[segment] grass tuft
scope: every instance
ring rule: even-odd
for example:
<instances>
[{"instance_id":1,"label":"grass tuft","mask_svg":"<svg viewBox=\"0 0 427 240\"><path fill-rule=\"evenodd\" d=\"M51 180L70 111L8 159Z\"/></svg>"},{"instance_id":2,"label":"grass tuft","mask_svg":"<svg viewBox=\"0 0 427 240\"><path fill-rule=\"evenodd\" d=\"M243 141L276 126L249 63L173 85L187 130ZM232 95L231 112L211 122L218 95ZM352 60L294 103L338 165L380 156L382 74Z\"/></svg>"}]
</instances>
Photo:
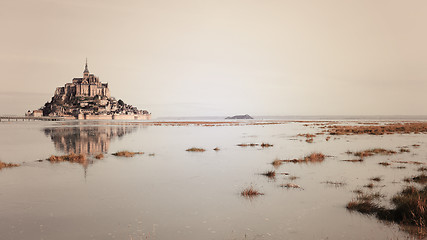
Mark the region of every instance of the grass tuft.
<instances>
[{"instance_id":1,"label":"grass tuft","mask_svg":"<svg viewBox=\"0 0 427 240\"><path fill-rule=\"evenodd\" d=\"M58 156L52 155L47 160L51 162L52 163L61 162L66 161L74 163L86 164L88 161L85 155L83 154L77 154L71 153L67 155Z\"/></svg>"},{"instance_id":2,"label":"grass tuft","mask_svg":"<svg viewBox=\"0 0 427 240\"><path fill-rule=\"evenodd\" d=\"M283 184L279 186L285 188L291 189L289 188L298 189L302 189L299 185L292 183L286 183L288 184Z\"/></svg>"},{"instance_id":3,"label":"grass tuft","mask_svg":"<svg viewBox=\"0 0 427 240\"><path fill-rule=\"evenodd\" d=\"M276 168L280 166L283 162L283 160L277 159L275 159L271 164Z\"/></svg>"},{"instance_id":4,"label":"grass tuft","mask_svg":"<svg viewBox=\"0 0 427 240\"><path fill-rule=\"evenodd\" d=\"M284 160L279 160L282 162L301 163L314 163L323 162L325 158L325 155L321 153L313 153L309 155L304 157L305 158L300 159Z\"/></svg>"},{"instance_id":5,"label":"grass tuft","mask_svg":"<svg viewBox=\"0 0 427 240\"><path fill-rule=\"evenodd\" d=\"M273 144L265 143L261 143L261 145L260 146L264 148L269 147L273 147L274 145Z\"/></svg>"},{"instance_id":6,"label":"grass tuft","mask_svg":"<svg viewBox=\"0 0 427 240\"><path fill-rule=\"evenodd\" d=\"M365 161L362 159L350 159L346 160L341 160L347 162L351 162L355 163L360 162L358 163Z\"/></svg>"},{"instance_id":7,"label":"grass tuft","mask_svg":"<svg viewBox=\"0 0 427 240\"><path fill-rule=\"evenodd\" d=\"M406 178L403 180L406 182L414 182L422 184L426 184L427 182L427 175L426 175L423 173L417 176Z\"/></svg>"},{"instance_id":8,"label":"grass tuft","mask_svg":"<svg viewBox=\"0 0 427 240\"><path fill-rule=\"evenodd\" d=\"M241 196L243 196L248 198L252 198L256 196L263 195L264 195L264 194L255 189L251 186L247 188L243 190L242 189Z\"/></svg>"},{"instance_id":9,"label":"grass tuft","mask_svg":"<svg viewBox=\"0 0 427 240\"><path fill-rule=\"evenodd\" d=\"M265 176L271 179L274 179L276 175L275 171L268 171L261 174L261 175Z\"/></svg>"},{"instance_id":10,"label":"grass tuft","mask_svg":"<svg viewBox=\"0 0 427 240\"><path fill-rule=\"evenodd\" d=\"M396 152L391 150L387 150L382 148L373 148L375 149L370 149L362 151L356 152L355 151L354 156L356 156L362 158L363 158L375 155L390 155L398 153Z\"/></svg>"},{"instance_id":11,"label":"grass tuft","mask_svg":"<svg viewBox=\"0 0 427 240\"><path fill-rule=\"evenodd\" d=\"M111 155L122 157L132 157L137 154L145 154L142 152L136 152L124 151L121 151L114 153Z\"/></svg>"},{"instance_id":12,"label":"grass tuft","mask_svg":"<svg viewBox=\"0 0 427 240\"><path fill-rule=\"evenodd\" d=\"M206 150L202 148L198 148L194 147L192 148L186 149L186 151L191 152L205 152Z\"/></svg>"},{"instance_id":13,"label":"grass tuft","mask_svg":"<svg viewBox=\"0 0 427 240\"><path fill-rule=\"evenodd\" d=\"M19 164L9 163L5 163L0 161L0 170L4 168L8 168L17 167L21 165Z\"/></svg>"},{"instance_id":14,"label":"grass tuft","mask_svg":"<svg viewBox=\"0 0 427 240\"><path fill-rule=\"evenodd\" d=\"M380 182L382 179L382 178L378 176L379 177L373 177L369 179L372 181Z\"/></svg>"},{"instance_id":15,"label":"grass tuft","mask_svg":"<svg viewBox=\"0 0 427 240\"><path fill-rule=\"evenodd\" d=\"M324 181L326 182L322 182L329 185L332 185L336 187L341 187L346 185L346 184L345 182L335 181Z\"/></svg>"},{"instance_id":16,"label":"grass tuft","mask_svg":"<svg viewBox=\"0 0 427 240\"><path fill-rule=\"evenodd\" d=\"M247 146L254 147L260 145L256 143L241 143L243 144L239 144L236 146L245 147L249 147Z\"/></svg>"}]
</instances>

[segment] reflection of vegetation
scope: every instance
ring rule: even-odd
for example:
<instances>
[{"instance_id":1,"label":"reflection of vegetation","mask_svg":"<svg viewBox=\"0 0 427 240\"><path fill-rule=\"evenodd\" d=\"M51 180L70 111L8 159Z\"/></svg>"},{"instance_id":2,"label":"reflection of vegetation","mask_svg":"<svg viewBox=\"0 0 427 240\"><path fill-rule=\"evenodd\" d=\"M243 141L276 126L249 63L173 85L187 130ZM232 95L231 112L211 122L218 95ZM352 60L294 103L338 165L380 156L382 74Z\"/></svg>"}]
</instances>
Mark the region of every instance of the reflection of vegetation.
<instances>
[{"instance_id":1,"label":"reflection of vegetation","mask_svg":"<svg viewBox=\"0 0 427 240\"><path fill-rule=\"evenodd\" d=\"M43 129L46 136L50 136L51 140L54 142L55 148L65 153L88 154L92 154L107 153L111 139L117 137L121 137L133 131L137 127L123 126L112 126L92 127L86 126L84 127L52 127Z\"/></svg>"}]
</instances>

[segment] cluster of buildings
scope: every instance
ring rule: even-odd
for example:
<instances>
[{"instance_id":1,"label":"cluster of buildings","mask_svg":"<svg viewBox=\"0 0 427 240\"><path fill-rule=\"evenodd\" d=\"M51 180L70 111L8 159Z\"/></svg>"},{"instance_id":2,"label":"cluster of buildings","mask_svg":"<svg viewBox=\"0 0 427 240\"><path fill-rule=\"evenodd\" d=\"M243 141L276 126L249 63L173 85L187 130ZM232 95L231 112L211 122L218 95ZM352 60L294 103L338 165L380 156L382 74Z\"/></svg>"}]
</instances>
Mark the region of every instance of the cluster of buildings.
<instances>
[{"instance_id":1,"label":"cluster of buildings","mask_svg":"<svg viewBox=\"0 0 427 240\"><path fill-rule=\"evenodd\" d=\"M72 83L66 83L64 87L60 87L56 88L55 93L50 102L48 102L40 109L32 112L28 111L26 115L37 117L41 116L62 117L68 119L151 119L151 114L145 110L139 110L135 107L127 104L110 96L110 91L108 87L108 83L102 83L97 76L89 72L86 60L86 63L82 78L73 78Z\"/></svg>"}]
</instances>

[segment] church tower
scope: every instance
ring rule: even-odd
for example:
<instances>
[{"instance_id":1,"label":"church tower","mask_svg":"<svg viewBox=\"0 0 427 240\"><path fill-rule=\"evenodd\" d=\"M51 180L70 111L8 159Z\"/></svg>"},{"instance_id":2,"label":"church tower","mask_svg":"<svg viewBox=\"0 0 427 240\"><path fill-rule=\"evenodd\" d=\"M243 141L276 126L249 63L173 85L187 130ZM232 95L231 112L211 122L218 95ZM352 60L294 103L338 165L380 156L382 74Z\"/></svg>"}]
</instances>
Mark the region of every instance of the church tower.
<instances>
[{"instance_id":1,"label":"church tower","mask_svg":"<svg viewBox=\"0 0 427 240\"><path fill-rule=\"evenodd\" d=\"M89 76L89 72L87 62L87 57L86 60L85 69L83 73L83 77L86 78Z\"/></svg>"}]
</instances>

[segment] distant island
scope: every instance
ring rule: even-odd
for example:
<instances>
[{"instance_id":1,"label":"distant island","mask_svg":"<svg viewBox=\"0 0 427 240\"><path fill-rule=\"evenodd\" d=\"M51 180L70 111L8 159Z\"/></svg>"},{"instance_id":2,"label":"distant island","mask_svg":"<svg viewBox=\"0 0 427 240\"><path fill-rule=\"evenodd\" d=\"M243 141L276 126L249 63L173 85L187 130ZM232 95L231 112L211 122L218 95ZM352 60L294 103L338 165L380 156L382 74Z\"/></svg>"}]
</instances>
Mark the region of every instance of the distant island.
<instances>
[{"instance_id":1,"label":"distant island","mask_svg":"<svg viewBox=\"0 0 427 240\"><path fill-rule=\"evenodd\" d=\"M250 115L246 114L244 115L236 115L231 117L227 117L224 119L253 119Z\"/></svg>"},{"instance_id":2,"label":"distant island","mask_svg":"<svg viewBox=\"0 0 427 240\"><path fill-rule=\"evenodd\" d=\"M146 110L139 110L135 107L124 103L121 99L117 100L110 96L110 91L108 87L108 83L102 83L97 76L89 73L87 62L87 59L82 78L73 78L72 83L66 83L64 87L60 87L56 88L54 95L51 100L38 110L29 111L25 114L28 116L41 117L39 116L62 117L69 119L142 119L146 120L151 118L151 114Z\"/></svg>"}]
</instances>

